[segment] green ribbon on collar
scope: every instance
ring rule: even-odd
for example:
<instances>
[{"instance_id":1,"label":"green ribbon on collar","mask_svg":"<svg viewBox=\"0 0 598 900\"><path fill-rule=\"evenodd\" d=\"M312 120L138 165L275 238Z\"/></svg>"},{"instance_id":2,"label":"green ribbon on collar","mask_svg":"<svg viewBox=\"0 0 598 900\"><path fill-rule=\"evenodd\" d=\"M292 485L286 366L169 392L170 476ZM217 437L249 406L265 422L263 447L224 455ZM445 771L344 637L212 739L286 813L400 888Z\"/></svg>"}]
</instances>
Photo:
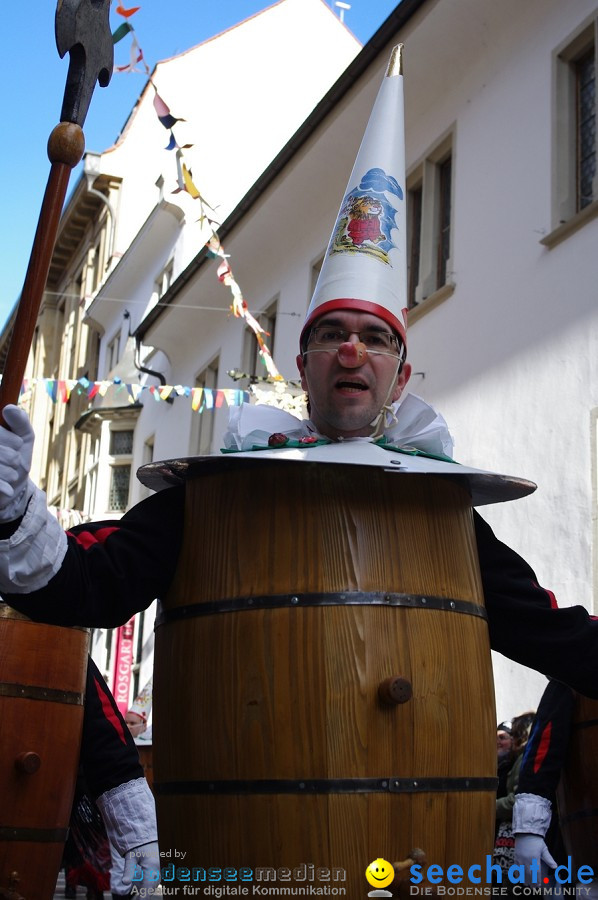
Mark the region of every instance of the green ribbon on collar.
<instances>
[{"instance_id":1,"label":"green ribbon on collar","mask_svg":"<svg viewBox=\"0 0 598 900\"><path fill-rule=\"evenodd\" d=\"M384 436L383 436L374 443L389 451L411 456L417 456L460 465L455 460L448 456L443 454L435 454L414 448L403 448L393 444Z\"/></svg>"}]
</instances>

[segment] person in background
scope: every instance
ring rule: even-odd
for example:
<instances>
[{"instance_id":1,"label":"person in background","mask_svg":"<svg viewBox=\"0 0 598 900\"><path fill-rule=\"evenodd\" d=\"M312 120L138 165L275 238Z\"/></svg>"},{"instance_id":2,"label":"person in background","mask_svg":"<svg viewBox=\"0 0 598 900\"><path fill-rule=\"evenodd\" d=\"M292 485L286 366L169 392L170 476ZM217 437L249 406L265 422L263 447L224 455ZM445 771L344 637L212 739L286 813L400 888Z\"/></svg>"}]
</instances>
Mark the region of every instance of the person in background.
<instances>
[{"instance_id":1,"label":"person in background","mask_svg":"<svg viewBox=\"0 0 598 900\"><path fill-rule=\"evenodd\" d=\"M160 868L155 801L144 776L136 746L112 695L93 660L89 657L88 662L85 707L81 751L81 764L90 796L100 811L113 857L117 855L124 861L121 880L115 898L129 895L132 888L132 875L136 867L144 873L143 880L134 882L137 888L155 888L159 882L154 875Z\"/></svg>"},{"instance_id":2,"label":"person in background","mask_svg":"<svg viewBox=\"0 0 598 900\"><path fill-rule=\"evenodd\" d=\"M513 759L513 745L512 722L510 720L500 723L497 727L497 733L496 737L497 745L497 771L498 777L497 798L505 796L507 793L506 778Z\"/></svg>"},{"instance_id":3,"label":"person in background","mask_svg":"<svg viewBox=\"0 0 598 900\"><path fill-rule=\"evenodd\" d=\"M540 861L539 882L551 877L552 870L567 863L567 853L572 854L575 872L583 865L592 869L594 876L598 875L598 847L590 839L587 843L595 852L588 858L579 858L575 845L564 847L557 811L557 791L563 770L566 766L572 733L575 727L574 718L577 704L581 702L595 708L595 703L579 697L567 685L550 680L542 696L527 748L522 761L513 816L513 826L515 837L515 861L526 868L526 884L537 885L532 876L531 865L534 860ZM598 717L592 708L589 715L577 722L577 736L584 744L587 765L576 773L576 779L583 778L583 790L586 809L577 811L587 815L584 831L591 835L595 818L595 801L592 796L597 780L595 770L595 756L591 733ZM580 885L579 896L593 900L598 897L598 883L596 878Z\"/></svg>"},{"instance_id":4,"label":"person in background","mask_svg":"<svg viewBox=\"0 0 598 900\"><path fill-rule=\"evenodd\" d=\"M153 679L151 677L142 690L137 696L125 714L124 721L133 740L147 730L148 717L151 710L152 700ZM111 861L110 868L110 886L113 900L120 900L124 897L129 896L131 891L131 882L130 877L125 877L127 870L127 859L122 854L114 842L110 842ZM143 809L138 812L149 815L149 819L144 825L150 829L148 833L139 836L146 837L156 834L156 843L150 842L149 857L146 862L146 869L149 865L159 869L159 854L157 842L157 829L155 807L144 790L145 801ZM135 883L136 887L146 887L151 886L145 881ZM140 767L138 750L135 746L136 757ZM153 881L150 885L155 888L159 882ZM143 777L146 786L148 781ZM126 740L129 745L131 740ZM134 862L140 863L135 858Z\"/></svg>"},{"instance_id":5,"label":"person in background","mask_svg":"<svg viewBox=\"0 0 598 900\"><path fill-rule=\"evenodd\" d=\"M504 870L502 884L508 884L507 871L515 861L515 843L512 827L513 809L518 782L520 768L523 754L534 717L534 713L530 711L516 717L510 722L501 723L497 729L498 767L499 781L496 804L496 833L493 863L498 864Z\"/></svg>"}]
</instances>

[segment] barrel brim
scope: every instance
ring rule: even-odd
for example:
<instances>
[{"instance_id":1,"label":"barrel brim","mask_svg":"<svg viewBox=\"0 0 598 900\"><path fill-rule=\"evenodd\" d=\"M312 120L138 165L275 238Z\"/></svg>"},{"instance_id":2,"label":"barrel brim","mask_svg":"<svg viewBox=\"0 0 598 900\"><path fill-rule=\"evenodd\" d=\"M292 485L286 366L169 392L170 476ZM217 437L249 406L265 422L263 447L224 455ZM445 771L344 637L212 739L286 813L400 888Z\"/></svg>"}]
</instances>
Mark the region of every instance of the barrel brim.
<instances>
[{"instance_id":1,"label":"barrel brim","mask_svg":"<svg viewBox=\"0 0 598 900\"><path fill-rule=\"evenodd\" d=\"M408 453L390 452L381 446L365 442L345 442L302 448L276 448L219 455L179 458L155 462L141 467L136 474L144 486L156 491L184 483L189 478L215 471L227 471L233 467L244 466L248 469L267 466L273 461L296 465L308 463L326 465L371 466L383 469L391 477L396 475L423 476L438 476L463 482L470 494L473 507L520 499L534 492L537 486L527 479L485 471L422 456L413 456Z\"/></svg>"}]
</instances>

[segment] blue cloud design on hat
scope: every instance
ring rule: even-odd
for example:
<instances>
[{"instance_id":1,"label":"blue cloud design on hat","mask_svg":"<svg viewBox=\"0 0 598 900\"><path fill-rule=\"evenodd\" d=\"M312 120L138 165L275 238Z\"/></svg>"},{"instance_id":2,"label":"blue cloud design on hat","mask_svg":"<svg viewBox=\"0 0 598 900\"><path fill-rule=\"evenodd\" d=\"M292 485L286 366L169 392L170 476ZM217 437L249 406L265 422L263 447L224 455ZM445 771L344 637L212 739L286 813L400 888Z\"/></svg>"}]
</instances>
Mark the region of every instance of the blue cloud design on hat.
<instances>
[{"instance_id":1,"label":"blue cloud design on hat","mask_svg":"<svg viewBox=\"0 0 598 900\"><path fill-rule=\"evenodd\" d=\"M392 176L388 175L380 168L372 168L365 173L359 185L359 190L368 191L373 191L381 193L387 192L395 195L401 200L403 200L403 192L396 179Z\"/></svg>"}]
</instances>

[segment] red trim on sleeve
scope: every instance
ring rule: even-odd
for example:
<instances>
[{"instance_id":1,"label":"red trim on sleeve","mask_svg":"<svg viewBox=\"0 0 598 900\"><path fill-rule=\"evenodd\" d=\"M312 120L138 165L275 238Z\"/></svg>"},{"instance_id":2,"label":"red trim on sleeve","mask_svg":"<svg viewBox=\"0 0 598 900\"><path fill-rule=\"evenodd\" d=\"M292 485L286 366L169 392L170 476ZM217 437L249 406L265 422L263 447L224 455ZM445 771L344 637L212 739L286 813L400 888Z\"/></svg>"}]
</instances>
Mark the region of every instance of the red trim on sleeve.
<instances>
[{"instance_id":1,"label":"red trim on sleeve","mask_svg":"<svg viewBox=\"0 0 598 900\"><path fill-rule=\"evenodd\" d=\"M112 724L121 740L125 745L127 743L121 722L117 716L106 694L101 685L96 678L93 679L99 696L105 718Z\"/></svg>"},{"instance_id":2,"label":"red trim on sleeve","mask_svg":"<svg viewBox=\"0 0 598 900\"><path fill-rule=\"evenodd\" d=\"M97 543L102 545L111 534L119 530L118 526L108 526L94 531L81 531L76 534L67 530L67 535L74 538L85 550Z\"/></svg>"},{"instance_id":3,"label":"red trim on sleeve","mask_svg":"<svg viewBox=\"0 0 598 900\"><path fill-rule=\"evenodd\" d=\"M551 608L555 609L559 609L557 600L555 594L550 590L543 587L539 585L535 582L532 582L533 586L541 590L549 597L550 603Z\"/></svg>"},{"instance_id":4,"label":"red trim on sleeve","mask_svg":"<svg viewBox=\"0 0 598 900\"><path fill-rule=\"evenodd\" d=\"M537 774L548 752L550 744L552 723L548 722L542 733L534 759L533 770L534 774Z\"/></svg>"}]
</instances>

